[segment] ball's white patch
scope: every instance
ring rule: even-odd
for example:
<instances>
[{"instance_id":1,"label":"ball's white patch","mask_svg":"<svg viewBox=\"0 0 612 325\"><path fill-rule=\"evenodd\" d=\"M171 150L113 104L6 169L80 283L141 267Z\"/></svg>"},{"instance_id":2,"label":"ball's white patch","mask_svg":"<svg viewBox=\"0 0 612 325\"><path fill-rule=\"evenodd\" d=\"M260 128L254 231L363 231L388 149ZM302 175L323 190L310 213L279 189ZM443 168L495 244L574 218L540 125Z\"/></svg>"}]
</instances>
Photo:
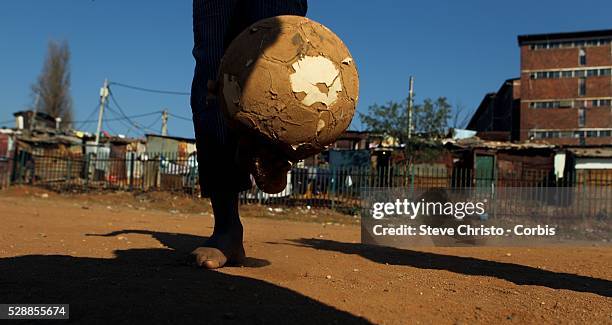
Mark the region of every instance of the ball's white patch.
<instances>
[{"instance_id":1,"label":"ball's white patch","mask_svg":"<svg viewBox=\"0 0 612 325\"><path fill-rule=\"evenodd\" d=\"M303 105L309 106L315 103L320 102L330 107L337 99L337 95L342 89L342 83L338 70L332 61L322 56L305 56L291 65L296 72L290 75L290 80L293 92L297 93L304 92L306 95L302 101ZM317 85L319 84L325 84L327 88L327 93L321 91Z\"/></svg>"}]
</instances>

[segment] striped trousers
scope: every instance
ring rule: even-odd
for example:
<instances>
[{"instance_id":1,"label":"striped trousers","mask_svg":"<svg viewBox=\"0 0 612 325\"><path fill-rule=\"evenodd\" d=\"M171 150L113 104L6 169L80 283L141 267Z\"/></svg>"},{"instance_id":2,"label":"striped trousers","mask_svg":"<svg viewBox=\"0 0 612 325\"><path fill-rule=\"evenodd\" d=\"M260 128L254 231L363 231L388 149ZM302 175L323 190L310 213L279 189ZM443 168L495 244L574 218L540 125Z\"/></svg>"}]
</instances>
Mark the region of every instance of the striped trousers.
<instances>
[{"instance_id":1,"label":"striped trousers","mask_svg":"<svg viewBox=\"0 0 612 325\"><path fill-rule=\"evenodd\" d=\"M251 183L248 171L236 160L237 135L229 129L216 99L207 99L207 80L216 80L221 59L225 51L233 39L242 31L252 24L262 19L282 15L294 15L305 16L307 9L307 0L193 0L193 21L194 47L192 52L196 63L191 92L191 103L198 156L198 164L202 196L209 197L212 192L238 192L251 188Z\"/></svg>"}]
</instances>

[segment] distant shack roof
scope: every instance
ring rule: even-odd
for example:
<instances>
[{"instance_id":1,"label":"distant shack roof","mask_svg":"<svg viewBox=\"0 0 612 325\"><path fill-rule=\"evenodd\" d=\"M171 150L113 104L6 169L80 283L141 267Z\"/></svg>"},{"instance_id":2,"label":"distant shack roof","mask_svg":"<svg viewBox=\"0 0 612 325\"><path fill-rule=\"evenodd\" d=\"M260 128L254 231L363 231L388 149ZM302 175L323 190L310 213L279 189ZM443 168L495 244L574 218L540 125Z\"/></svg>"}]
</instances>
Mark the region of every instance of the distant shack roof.
<instances>
[{"instance_id":1,"label":"distant shack roof","mask_svg":"<svg viewBox=\"0 0 612 325\"><path fill-rule=\"evenodd\" d=\"M567 148L574 156L582 158L612 158L612 146L601 146L603 147L583 148L585 147L579 148L580 147L571 148Z\"/></svg>"},{"instance_id":2,"label":"distant shack roof","mask_svg":"<svg viewBox=\"0 0 612 325\"><path fill-rule=\"evenodd\" d=\"M36 113L37 117L46 119L50 120L55 121L55 118L52 116L46 113L41 111L37 111ZM35 113L31 110L21 110L23 111L18 111L13 113L13 116L17 117L18 116L25 116Z\"/></svg>"},{"instance_id":3,"label":"distant shack roof","mask_svg":"<svg viewBox=\"0 0 612 325\"><path fill-rule=\"evenodd\" d=\"M65 135L56 135L42 134L34 136L27 134L29 135L20 135L18 138L19 141L23 141L28 143L37 144L59 144L80 145L83 143L82 139L73 136Z\"/></svg>"},{"instance_id":4,"label":"distant shack roof","mask_svg":"<svg viewBox=\"0 0 612 325\"><path fill-rule=\"evenodd\" d=\"M454 140L456 139L447 139L441 140L445 146L452 146L465 149L472 148L488 149L501 150L520 150L543 149L554 149L558 147L552 144L540 143L516 143L501 141L493 141L483 140L477 137L472 137L470 138Z\"/></svg>"},{"instance_id":5,"label":"distant shack roof","mask_svg":"<svg viewBox=\"0 0 612 325\"><path fill-rule=\"evenodd\" d=\"M157 138L168 139L185 142L192 143L196 143L196 140L193 138L188 138L172 136L166 136L155 134L145 134L146 138Z\"/></svg>"},{"instance_id":6,"label":"distant shack roof","mask_svg":"<svg viewBox=\"0 0 612 325\"><path fill-rule=\"evenodd\" d=\"M518 35L518 41L519 45L529 44L531 43L547 41L568 40L577 39L600 38L612 38L612 29L608 29L606 30L600 30L580 31L572 32L552 33L538 34Z\"/></svg>"}]
</instances>

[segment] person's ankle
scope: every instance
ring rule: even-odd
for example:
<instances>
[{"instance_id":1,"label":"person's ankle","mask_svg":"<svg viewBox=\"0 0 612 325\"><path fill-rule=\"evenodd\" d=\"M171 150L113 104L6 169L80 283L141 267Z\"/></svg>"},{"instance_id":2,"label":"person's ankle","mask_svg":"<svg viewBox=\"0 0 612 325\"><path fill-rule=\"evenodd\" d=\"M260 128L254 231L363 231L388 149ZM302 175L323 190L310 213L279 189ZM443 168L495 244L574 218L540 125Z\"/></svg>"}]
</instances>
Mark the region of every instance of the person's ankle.
<instances>
[{"instance_id":1,"label":"person's ankle","mask_svg":"<svg viewBox=\"0 0 612 325\"><path fill-rule=\"evenodd\" d=\"M238 236L238 235L242 236L243 232L243 227L241 223L236 223L238 224L221 225L217 226L216 224L214 228L212 236L214 237L217 236Z\"/></svg>"}]
</instances>

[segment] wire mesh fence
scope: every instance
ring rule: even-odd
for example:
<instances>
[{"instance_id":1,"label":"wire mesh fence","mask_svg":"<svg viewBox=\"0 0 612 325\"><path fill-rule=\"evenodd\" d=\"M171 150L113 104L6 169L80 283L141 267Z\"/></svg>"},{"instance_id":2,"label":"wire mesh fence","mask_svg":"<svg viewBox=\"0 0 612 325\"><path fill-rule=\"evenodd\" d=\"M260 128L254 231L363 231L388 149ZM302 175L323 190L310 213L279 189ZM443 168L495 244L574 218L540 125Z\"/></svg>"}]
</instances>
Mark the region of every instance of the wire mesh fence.
<instances>
[{"instance_id":1,"label":"wire mesh fence","mask_svg":"<svg viewBox=\"0 0 612 325\"><path fill-rule=\"evenodd\" d=\"M592 193L601 193L601 200L582 198L585 207L602 211L612 211L605 201L612 189L612 173L606 170L582 170L567 172L563 175L556 175L550 170L524 170L519 173L502 173L464 168L454 168L441 165L421 165L349 166L336 167L325 165L293 168L287 175L287 187L279 194L269 194L262 192L254 184L251 189L240 194L240 203L255 203L272 205L324 207L355 214L361 206L362 191L366 188L412 188L417 189L440 188L477 188L491 192L496 188L571 188L576 194L589 187ZM84 155L35 155L21 150L11 159L0 161L0 186L10 184L28 184L63 191L123 190L130 191L178 191L197 196L199 192L198 165L195 153L191 155L172 153L124 153L119 156L90 154Z\"/></svg>"},{"instance_id":2,"label":"wire mesh fence","mask_svg":"<svg viewBox=\"0 0 612 325\"><path fill-rule=\"evenodd\" d=\"M12 163L12 159L6 158L0 158L0 189L8 187L10 183L10 179L11 173L10 174Z\"/></svg>"}]
</instances>

